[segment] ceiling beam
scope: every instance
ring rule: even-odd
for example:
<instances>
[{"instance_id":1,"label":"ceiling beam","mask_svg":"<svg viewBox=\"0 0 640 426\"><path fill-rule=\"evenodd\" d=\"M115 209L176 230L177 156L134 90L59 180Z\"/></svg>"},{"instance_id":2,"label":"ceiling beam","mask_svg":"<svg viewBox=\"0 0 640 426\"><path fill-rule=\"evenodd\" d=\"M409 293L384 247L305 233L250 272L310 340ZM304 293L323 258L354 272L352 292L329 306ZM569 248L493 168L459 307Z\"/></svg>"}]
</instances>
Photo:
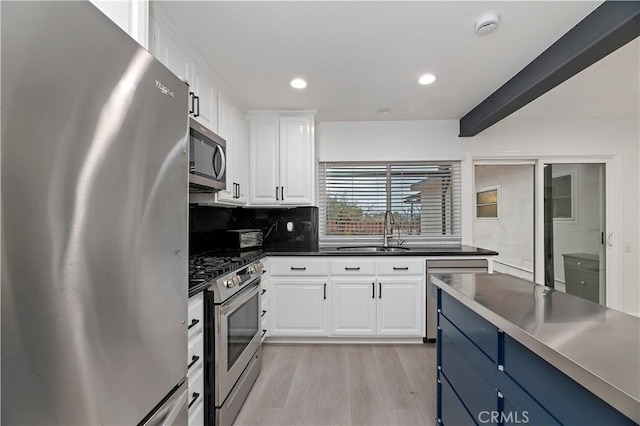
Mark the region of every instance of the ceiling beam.
<instances>
[{"instance_id":1,"label":"ceiling beam","mask_svg":"<svg viewBox=\"0 0 640 426\"><path fill-rule=\"evenodd\" d=\"M474 136L501 120L627 43L640 36L640 1L606 1L564 35L512 78L468 113L460 119L460 137Z\"/></svg>"}]
</instances>

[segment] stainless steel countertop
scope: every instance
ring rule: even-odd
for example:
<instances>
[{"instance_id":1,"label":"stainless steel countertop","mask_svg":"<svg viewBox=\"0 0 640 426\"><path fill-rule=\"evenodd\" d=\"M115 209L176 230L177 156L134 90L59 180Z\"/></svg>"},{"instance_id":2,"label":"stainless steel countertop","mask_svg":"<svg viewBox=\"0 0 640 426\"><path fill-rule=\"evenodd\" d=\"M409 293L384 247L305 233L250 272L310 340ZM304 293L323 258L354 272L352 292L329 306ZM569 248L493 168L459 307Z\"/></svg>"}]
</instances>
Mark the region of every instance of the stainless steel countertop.
<instances>
[{"instance_id":1,"label":"stainless steel countertop","mask_svg":"<svg viewBox=\"0 0 640 426\"><path fill-rule=\"evenodd\" d=\"M615 408L636 422L640 424L640 319L635 317L556 290L508 275L500 274L443 274L432 276L432 283L481 316Z\"/></svg>"}]
</instances>

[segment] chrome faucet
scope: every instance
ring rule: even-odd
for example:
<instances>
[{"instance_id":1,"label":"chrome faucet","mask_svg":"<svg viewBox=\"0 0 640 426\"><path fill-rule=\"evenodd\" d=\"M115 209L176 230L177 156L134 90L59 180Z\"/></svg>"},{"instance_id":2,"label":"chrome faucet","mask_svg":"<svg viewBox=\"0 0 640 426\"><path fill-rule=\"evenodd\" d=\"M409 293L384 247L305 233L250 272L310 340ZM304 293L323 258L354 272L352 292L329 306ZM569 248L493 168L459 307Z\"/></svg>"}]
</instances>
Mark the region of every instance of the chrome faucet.
<instances>
[{"instance_id":1,"label":"chrome faucet","mask_svg":"<svg viewBox=\"0 0 640 426\"><path fill-rule=\"evenodd\" d=\"M383 242L383 247L388 247L388 239L393 236L392 233L392 225L394 224L394 220L392 214L390 210L385 211L384 221Z\"/></svg>"}]
</instances>

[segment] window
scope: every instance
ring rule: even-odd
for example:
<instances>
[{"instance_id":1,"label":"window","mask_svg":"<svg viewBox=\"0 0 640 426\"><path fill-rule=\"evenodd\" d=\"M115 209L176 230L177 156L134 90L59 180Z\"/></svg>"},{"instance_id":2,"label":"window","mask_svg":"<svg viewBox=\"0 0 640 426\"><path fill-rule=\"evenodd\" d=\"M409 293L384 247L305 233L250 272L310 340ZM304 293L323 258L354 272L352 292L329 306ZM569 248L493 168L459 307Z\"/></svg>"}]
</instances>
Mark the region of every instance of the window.
<instances>
[{"instance_id":1,"label":"window","mask_svg":"<svg viewBox=\"0 0 640 426\"><path fill-rule=\"evenodd\" d=\"M391 211L394 222L393 228L401 230L403 239L430 239L436 237L459 240L461 219L460 200L460 162L424 162L422 163L320 163L319 175L320 234L323 239L334 238L375 236L381 238L384 228L384 217L387 210Z\"/></svg>"},{"instance_id":2,"label":"window","mask_svg":"<svg viewBox=\"0 0 640 426\"><path fill-rule=\"evenodd\" d=\"M556 219L570 221L574 220L573 198L573 173L556 176L552 178L552 195L553 215L553 219Z\"/></svg>"},{"instance_id":3,"label":"window","mask_svg":"<svg viewBox=\"0 0 640 426\"><path fill-rule=\"evenodd\" d=\"M484 219L497 219L498 217L499 186L480 189L476 193L476 217Z\"/></svg>"}]
</instances>

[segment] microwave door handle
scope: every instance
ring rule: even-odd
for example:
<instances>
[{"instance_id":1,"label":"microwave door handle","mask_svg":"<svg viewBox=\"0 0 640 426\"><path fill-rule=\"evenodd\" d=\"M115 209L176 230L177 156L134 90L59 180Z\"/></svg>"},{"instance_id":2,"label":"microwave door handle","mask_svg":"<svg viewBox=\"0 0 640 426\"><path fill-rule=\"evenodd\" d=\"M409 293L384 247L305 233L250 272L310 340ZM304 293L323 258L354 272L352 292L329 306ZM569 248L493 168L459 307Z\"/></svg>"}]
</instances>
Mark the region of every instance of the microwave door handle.
<instances>
[{"instance_id":1,"label":"microwave door handle","mask_svg":"<svg viewBox=\"0 0 640 426\"><path fill-rule=\"evenodd\" d=\"M215 149L213 157L212 156L213 169L216 179L221 179L224 174L226 166L226 159L224 151L219 145L216 145L216 149ZM220 172L216 171L215 163L216 153L219 153L222 158Z\"/></svg>"}]
</instances>

